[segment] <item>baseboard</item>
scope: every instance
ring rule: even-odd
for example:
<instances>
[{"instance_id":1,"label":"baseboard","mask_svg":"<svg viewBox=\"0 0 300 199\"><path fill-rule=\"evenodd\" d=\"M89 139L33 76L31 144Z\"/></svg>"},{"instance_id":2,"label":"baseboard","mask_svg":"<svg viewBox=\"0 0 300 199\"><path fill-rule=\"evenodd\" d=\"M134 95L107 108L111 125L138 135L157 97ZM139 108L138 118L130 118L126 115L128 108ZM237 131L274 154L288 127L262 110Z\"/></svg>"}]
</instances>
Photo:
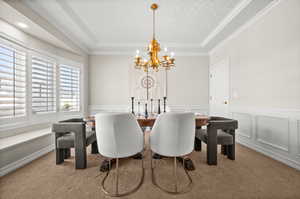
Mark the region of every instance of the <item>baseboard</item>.
<instances>
[{"instance_id":1,"label":"baseboard","mask_svg":"<svg viewBox=\"0 0 300 199\"><path fill-rule=\"evenodd\" d=\"M8 174L9 173L25 165L42 156L54 150L55 146L56 145L52 144L44 148L29 155L21 159L7 165L1 168L0 169L0 177L1 177Z\"/></svg>"},{"instance_id":2,"label":"baseboard","mask_svg":"<svg viewBox=\"0 0 300 199\"><path fill-rule=\"evenodd\" d=\"M242 139L237 139L236 142L251 149L261 153L269 157L285 164L289 166L298 170L300 170L300 162L299 162L288 157L286 157L280 154L273 151L267 149L256 144L246 141Z\"/></svg>"}]
</instances>

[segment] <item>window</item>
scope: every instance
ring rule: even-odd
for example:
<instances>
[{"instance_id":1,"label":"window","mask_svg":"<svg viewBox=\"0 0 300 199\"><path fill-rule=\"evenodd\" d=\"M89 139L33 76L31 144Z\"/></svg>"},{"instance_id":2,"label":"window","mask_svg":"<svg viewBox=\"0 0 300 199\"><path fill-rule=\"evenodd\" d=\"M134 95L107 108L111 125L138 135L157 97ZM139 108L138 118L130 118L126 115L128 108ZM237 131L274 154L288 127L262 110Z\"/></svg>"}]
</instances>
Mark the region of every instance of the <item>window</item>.
<instances>
[{"instance_id":1,"label":"window","mask_svg":"<svg viewBox=\"0 0 300 199\"><path fill-rule=\"evenodd\" d=\"M32 112L37 114L42 113L56 112L56 73L55 64L52 62L45 59L39 57L33 56L32 59Z\"/></svg>"},{"instance_id":2,"label":"window","mask_svg":"<svg viewBox=\"0 0 300 199\"><path fill-rule=\"evenodd\" d=\"M65 111L80 111L80 70L79 68L65 65L60 65L59 73L60 75L60 86L59 90L60 100L60 110Z\"/></svg>"},{"instance_id":3,"label":"window","mask_svg":"<svg viewBox=\"0 0 300 199\"><path fill-rule=\"evenodd\" d=\"M26 115L26 53L6 45L0 44L0 119L9 118L14 118L24 116Z\"/></svg>"}]
</instances>

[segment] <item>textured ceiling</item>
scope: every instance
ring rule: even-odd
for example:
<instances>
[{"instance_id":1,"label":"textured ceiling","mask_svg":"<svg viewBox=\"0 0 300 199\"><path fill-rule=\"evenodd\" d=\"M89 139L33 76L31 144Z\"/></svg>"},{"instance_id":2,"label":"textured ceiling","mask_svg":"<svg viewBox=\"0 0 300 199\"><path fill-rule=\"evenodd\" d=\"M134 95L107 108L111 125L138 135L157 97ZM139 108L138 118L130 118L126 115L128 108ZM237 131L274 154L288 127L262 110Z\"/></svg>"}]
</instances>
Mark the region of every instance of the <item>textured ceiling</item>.
<instances>
[{"instance_id":1,"label":"textured ceiling","mask_svg":"<svg viewBox=\"0 0 300 199\"><path fill-rule=\"evenodd\" d=\"M236 19L239 26L253 16L260 10L269 4L273 0L183 0L155 0L153 1L143 0L49 0L45 1L37 0L25 0L21 1L62 31L69 37L74 40L92 53L100 51L104 52L130 50L143 46L151 39L152 31L152 13L149 8L153 2L159 3L159 8L157 12L157 23L156 30L157 38L163 46L167 46L171 48L196 52L207 52L218 43L213 40L215 36L219 41L225 38L227 34L220 34L226 26L220 29L220 25L224 25ZM229 32L233 31L239 27L231 23L231 25ZM244 14L248 17L243 17L243 12L247 7L252 5L253 9L249 9ZM232 16L231 20L223 22L228 16ZM236 14L241 20L234 18ZM218 34L210 36L217 31ZM223 38L218 38L219 34Z\"/></svg>"}]
</instances>

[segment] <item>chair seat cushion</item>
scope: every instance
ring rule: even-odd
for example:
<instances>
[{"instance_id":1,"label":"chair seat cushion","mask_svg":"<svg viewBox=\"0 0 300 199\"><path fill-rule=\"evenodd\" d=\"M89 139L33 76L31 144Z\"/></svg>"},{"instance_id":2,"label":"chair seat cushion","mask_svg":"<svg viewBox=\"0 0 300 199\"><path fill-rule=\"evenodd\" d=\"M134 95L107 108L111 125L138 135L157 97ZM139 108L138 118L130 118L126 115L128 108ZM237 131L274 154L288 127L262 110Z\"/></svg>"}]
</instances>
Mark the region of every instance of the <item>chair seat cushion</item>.
<instances>
[{"instance_id":1,"label":"chair seat cushion","mask_svg":"<svg viewBox=\"0 0 300 199\"><path fill-rule=\"evenodd\" d=\"M229 145L233 144L233 136L228 133L227 133L222 130L217 130L217 144L222 145ZM196 137L202 141L205 141L203 142L207 143L208 135L207 136L207 131L204 129L197 129L196 132Z\"/></svg>"},{"instance_id":2,"label":"chair seat cushion","mask_svg":"<svg viewBox=\"0 0 300 199\"><path fill-rule=\"evenodd\" d=\"M74 133L69 133L57 138L57 148L70 148L74 147L75 136ZM87 131L86 134L86 146L87 146L95 141L96 141L96 135L95 131Z\"/></svg>"}]
</instances>

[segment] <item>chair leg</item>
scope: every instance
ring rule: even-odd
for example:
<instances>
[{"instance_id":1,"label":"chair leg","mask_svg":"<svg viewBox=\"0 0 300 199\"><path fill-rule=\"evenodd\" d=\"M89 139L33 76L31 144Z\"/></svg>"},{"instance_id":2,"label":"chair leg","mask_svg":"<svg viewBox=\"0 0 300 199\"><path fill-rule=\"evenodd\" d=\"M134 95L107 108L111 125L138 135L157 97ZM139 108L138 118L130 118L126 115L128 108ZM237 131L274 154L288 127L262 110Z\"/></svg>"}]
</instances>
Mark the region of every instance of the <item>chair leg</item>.
<instances>
[{"instance_id":1,"label":"chair leg","mask_svg":"<svg viewBox=\"0 0 300 199\"><path fill-rule=\"evenodd\" d=\"M223 155L227 155L227 145L221 145L221 154Z\"/></svg>"},{"instance_id":2,"label":"chair leg","mask_svg":"<svg viewBox=\"0 0 300 199\"><path fill-rule=\"evenodd\" d=\"M64 149L62 149L56 148L56 165L60 164L64 162Z\"/></svg>"},{"instance_id":3,"label":"chair leg","mask_svg":"<svg viewBox=\"0 0 300 199\"><path fill-rule=\"evenodd\" d=\"M170 194L180 194L185 193L191 190L192 184L192 179L187 171L184 166L183 167L186 174L189 180L189 181L188 185L181 190L179 192L178 188L178 184L177 167L177 161L175 156L174 158L174 170L175 182L174 187L175 185L175 191L168 190L164 188L158 184L155 177L155 173L154 171L155 169L153 161L153 158L152 158L151 159L152 183L157 187L163 191ZM185 164L185 160L183 157L183 166ZM152 151L151 152L151 157L152 157Z\"/></svg>"},{"instance_id":4,"label":"chair leg","mask_svg":"<svg viewBox=\"0 0 300 199\"><path fill-rule=\"evenodd\" d=\"M98 148L97 141L96 141L92 143L91 146L91 154L98 154L99 152L98 153Z\"/></svg>"},{"instance_id":5,"label":"chair leg","mask_svg":"<svg viewBox=\"0 0 300 199\"><path fill-rule=\"evenodd\" d=\"M227 157L232 160L235 160L235 144L231 144L233 145L228 145L227 148Z\"/></svg>"},{"instance_id":6,"label":"chair leg","mask_svg":"<svg viewBox=\"0 0 300 199\"><path fill-rule=\"evenodd\" d=\"M208 135L207 144L207 161L208 165L217 165L217 130L216 128L208 127L207 131Z\"/></svg>"},{"instance_id":7,"label":"chair leg","mask_svg":"<svg viewBox=\"0 0 300 199\"><path fill-rule=\"evenodd\" d=\"M87 166L87 160L86 147L79 149L81 148L76 148L75 146L75 168L78 169L85 169Z\"/></svg>"},{"instance_id":8,"label":"chair leg","mask_svg":"<svg viewBox=\"0 0 300 199\"><path fill-rule=\"evenodd\" d=\"M106 180L109 175L111 168L111 161L109 161L109 169L106 174L106 175L103 179L101 183L101 188L104 193L109 196L114 197L119 197L128 195L138 190L142 184L144 180L144 158L142 158L142 174L139 182L137 186L131 190L128 191L123 193L119 193L119 158L117 158L116 161L116 177L115 192L113 193L106 190L104 185Z\"/></svg>"},{"instance_id":9,"label":"chair leg","mask_svg":"<svg viewBox=\"0 0 300 199\"><path fill-rule=\"evenodd\" d=\"M201 151L202 149L201 140L196 137L195 136L194 146L194 150L197 151Z\"/></svg>"},{"instance_id":10,"label":"chair leg","mask_svg":"<svg viewBox=\"0 0 300 199\"><path fill-rule=\"evenodd\" d=\"M68 149L64 149L64 159L67 159L71 157L71 151L69 147Z\"/></svg>"}]
</instances>

